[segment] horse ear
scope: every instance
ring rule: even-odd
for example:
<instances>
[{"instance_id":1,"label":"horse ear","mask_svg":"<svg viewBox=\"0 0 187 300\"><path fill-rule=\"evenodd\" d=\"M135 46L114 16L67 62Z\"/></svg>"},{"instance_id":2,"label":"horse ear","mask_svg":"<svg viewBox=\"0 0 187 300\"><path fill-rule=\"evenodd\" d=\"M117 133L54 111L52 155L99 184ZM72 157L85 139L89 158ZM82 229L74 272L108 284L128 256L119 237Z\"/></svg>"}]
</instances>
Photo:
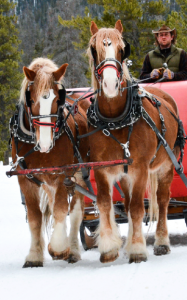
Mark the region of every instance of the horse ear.
<instances>
[{"instance_id":1,"label":"horse ear","mask_svg":"<svg viewBox=\"0 0 187 300\"><path fill-rule=\"evenodd\" d=\"M56 81L60 80L63 75L65 74L66 70L66 69L68 65L67 63L66 63L62 65L57 71L53 72L53 75Z\"/></svg>"},{"instance_id":2,"label":"horse ear","mask_svg":"<svg viewBox=\"0 0 187 300\"><path fill-rule=\"evenodd\" d=\"M94 21L91 21L91 25L90 30L92 35L93 35L98 32L98 28Z\"/></svg>"},{"instance_id":3,"label":"horse ear","mask_svg":"<svg viewBox=\"0 0 187 300\"><path fill-rule=\"evenodd\" d=\"M118 20L115 25L115 29L117 29L121 34L123 31L123 27L121 21L122 20Z\"/></svg>"},{"instance_id":4,"label":"horse ear","mask_svg":"<svg viewBox=\"0 0 187 300\"><path fill-rule=\"evenodd\" d=\"M25 75L29 81L34 81L34 79L36 75L36 73L32 70L31 70L28 68L24 66L23 69L23 71Z\"/></svg>"}]
</instances>

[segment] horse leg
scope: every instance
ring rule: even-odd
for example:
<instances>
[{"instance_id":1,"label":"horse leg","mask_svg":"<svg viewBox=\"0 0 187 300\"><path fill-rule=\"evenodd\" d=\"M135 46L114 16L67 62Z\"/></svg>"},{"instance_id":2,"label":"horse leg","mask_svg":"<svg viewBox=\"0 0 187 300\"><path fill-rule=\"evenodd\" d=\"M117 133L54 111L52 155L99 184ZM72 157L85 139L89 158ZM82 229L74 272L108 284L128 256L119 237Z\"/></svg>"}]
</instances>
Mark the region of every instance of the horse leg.
<instances>
[{"instance_id":1,"label":"horse leg","mask_svg":"<svg viewBox=\"0 0 187 300\"><path fill-rule=\"evenodd\" d=\"M158 172L158 179L157 200L159 209L158 220L155 238L154 249L154 254L157 255L164 255L169 253L170 251L170 245L167 226L167 213L170 197L170 187L173 177L173 166L170 166L169 170L166 173L163 166Z\"/></svg>"},{"instance_id":2,"label":"horse leg","mask_svg":"<svg viewBox=\"0 0 187 300\"><path fill-rule=\"evenodd\" d=\"M20 185L21 187L22 193L24 194L27 208L27 214L29 226L31 234L31 245L29 253L26 257L25 262L25 263L22 268L33 267L43 267L43 262L44 258L43 256L44 244L44 240L42 232L42 214L39 205L39 189L33 184L31 184L27 179L27 182L23 181L24 184Z\"/></svg>"},{"instance_id":3,"label":"horse leg","mask_svg":"<svg viewBox=\"0 0 187 300\"><path fill-rule=\"evenodd\" d=\"M78 235L80 227L83 217L83 211L84 203L83 205L84 196L80 194L80 193L76 191L71 202L70 209L70 233L69 237L70 249L70 255L68 261L70 263L75 263L80 260L81 260L79 243L78 239Z\"/></svg>"},{"instance_id":4,"label":"horse leg","mask_svg":"<svg viewBox=\"0 0 187 300\"><path fill-rule=\"evenodd\" d=\"M68 212L68 208L67 193L64 186L62 182L60 182L60 183L56 189L55 194L55 199L53 209L53 213L54 223L53 227L54 229L48 247L49 254L52 256L53 260L67 260L69 257L70 248L69 247L69 241L67 235L66 221L66 217Z\"/></svg>"},{"instance_id":5,"label":"horse leg","mask_svg":"<svg viewBox=\"0 0 187 300\"><path fill-rule=\"evenodd\" d=\"M102 263L112 262L118 258L119 254L118 252L122 244L122 240L121 240L115 220L112 196L114 177L107 173L103 171L95 171L95 177L97 185L97 203L100 213L100 220L99 227L97 232L98 236L97 241L98 247L101 254L100 259Z\"/></svg>"},{"instance_id":6,"label":"horse leg","mask_svg":"<svg viewBox=\"0 0 187 300\"><path fill-rule=\"evenodd\" d=\"M129 263L136 262L134 263L139 263L147 260L148 254L146 247L146 242L142 230L142 222L144 215L144 196L146 188L147 179L146 170L140 174L134 182L132 187L133 188L129 190L129 194L127 198L127 202L129 203L129 207L126 206L127 211L128 215L129 227L128 235L125 247L127 253L129 258Z\"/></svg>"}]
</instances>

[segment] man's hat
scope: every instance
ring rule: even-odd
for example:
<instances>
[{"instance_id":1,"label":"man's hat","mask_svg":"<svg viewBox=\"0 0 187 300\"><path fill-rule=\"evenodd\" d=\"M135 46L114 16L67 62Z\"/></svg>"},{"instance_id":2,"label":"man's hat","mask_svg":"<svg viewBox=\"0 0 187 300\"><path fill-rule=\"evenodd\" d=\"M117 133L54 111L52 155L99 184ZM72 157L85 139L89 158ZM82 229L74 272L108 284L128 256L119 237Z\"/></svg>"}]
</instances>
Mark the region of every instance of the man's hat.
<instances>
[{"instance_id":1,"label":"man's hat","mask_svg":"<svg viewBox=\"0 0 187 300\"><path fill-rule=\"evenodd\" d=\"M152 30L153 35L154 34L157 34L163 32L172 32L170 33L176 37L176 29L174 29L176 28L172 29L169 27L165 25L163 25L157 30Z\"/></svg>"}]
</instances>

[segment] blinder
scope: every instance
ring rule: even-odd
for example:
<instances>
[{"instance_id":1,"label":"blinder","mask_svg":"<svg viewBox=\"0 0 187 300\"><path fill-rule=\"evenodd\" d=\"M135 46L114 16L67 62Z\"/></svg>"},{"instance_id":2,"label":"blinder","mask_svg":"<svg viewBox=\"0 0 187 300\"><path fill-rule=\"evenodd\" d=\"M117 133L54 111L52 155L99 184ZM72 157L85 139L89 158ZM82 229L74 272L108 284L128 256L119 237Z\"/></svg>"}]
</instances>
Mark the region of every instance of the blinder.
<instances>
[{"instance_id":1,"label":"blinder","mask_svg":"<svg viewBox=\"0 0 187 300\"><path fill-rule=\"evenodd\" d=\"M96 51L92 45L90 47L91 54L94 61L94 65L95 63L96 55Z\"/></svg>"},{"instance_id":2,"label":"blinder","mask_svg":"<svg viewBox=\"0 0 187 300\"><path fill-rule=\"evenodd\" d=\"M30 97L30 91L28 90L27 89L25 93L26 103L27 107L31 108L31 103L30 99L31 95Z\"/></svg>"},{"instance_id":3,"label":"blinder","mask_svg":"<svg viewBox=\"0 0 187 300\"><path fill-rule=\"evenodd\" d=\"M66 94L66 90L62 84L62 86L63 88L58 91L59 95L59 100L56 102L58 102L58 106L63 106L65 104Z\"/></svg>"},{"instance_id":4,"label":"blinder","mask_svg":"<svg viewBox=\"0 0 187 300\"><path fill-rule=\"evenodd\" d=\"M121 50L122 54L121 52L122 56L121 57L122 61L129 57L131 53L131 48L129 43L125 40L125 46L123 50Z\"/></svg>"}]
</instances>

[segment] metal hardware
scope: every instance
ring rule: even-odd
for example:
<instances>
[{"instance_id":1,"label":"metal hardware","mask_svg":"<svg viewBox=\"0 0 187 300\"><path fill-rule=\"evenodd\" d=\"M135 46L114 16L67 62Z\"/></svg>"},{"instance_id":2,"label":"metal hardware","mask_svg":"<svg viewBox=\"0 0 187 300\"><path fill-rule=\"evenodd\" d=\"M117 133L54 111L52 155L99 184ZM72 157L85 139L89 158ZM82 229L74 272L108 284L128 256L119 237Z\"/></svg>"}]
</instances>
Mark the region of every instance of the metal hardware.
<instances>
[{"instance_id":1,"label":"metal hardware","mask_svg":"<svg viewBox=\"0 0 187 300\"><path fill-rule=\"evenodd\" d=\"M107 129L103 129L102 131L105 136L110 136L110 133Z\"/></svg>"},{"instance_id":2,"label":"metal hardware","mask_svg":"<svg viewBox=\"0 0 187 300\"><path fill-rule=\"evenodd\" d=\"M19 163L20 162L24 160L24 157L19 157L16 153L16 159L17 159L15 163L13 162L14 161L10 162L10 166L12 166L12 169L16 169Z\"/></svg>"},{"instance_id":3,"label":"metal hardware","mask_svg":"<svg viewBox=\"0 0 187 300\"><path fill-rule=\"evenodd\" d=\"M41 115L35 116L31 116L31 120L36 119L43 118L56 117L58 118L58 114L51 114L47 115Z\"/></svg>"},{"instance_id":4,"label":"metal hardware","mask_svg":"<svg viewBox=\"0 0 187 300\"><path fill-rule=\"evenodd\" d=\"M129 141L125 143L126 144L120 143L120 144L122 148L123 149L124 149L126 157L130 157L129 145Z\"/></svg>"}]
</instances>

